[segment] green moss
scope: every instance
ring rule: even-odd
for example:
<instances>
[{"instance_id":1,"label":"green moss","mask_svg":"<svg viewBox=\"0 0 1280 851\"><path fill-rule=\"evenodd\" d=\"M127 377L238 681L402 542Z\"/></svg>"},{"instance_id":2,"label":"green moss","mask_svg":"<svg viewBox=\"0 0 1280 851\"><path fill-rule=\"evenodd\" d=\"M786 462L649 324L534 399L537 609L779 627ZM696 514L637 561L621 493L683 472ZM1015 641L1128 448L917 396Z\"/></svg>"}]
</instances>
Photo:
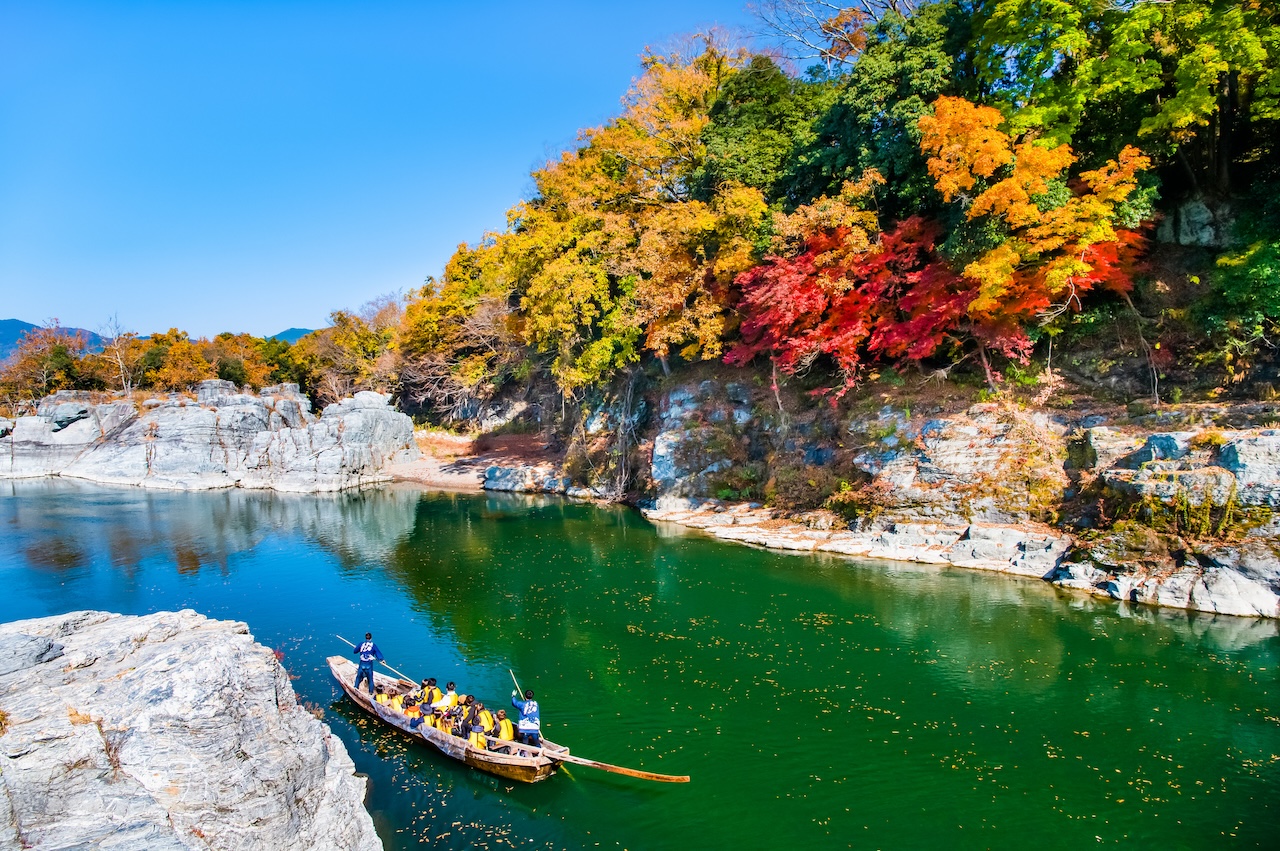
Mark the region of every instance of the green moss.
<instances>
[{"instance_id":1,"label":"green moss","mask_svg":"<svg viewBox=\"0 0 1280 851\"><path fill-rule=\"evenodd\" d=\"M1225 499L1220 503L1216 502L1210 493L1197 503L1186 488L1179 488L1173 499L1167 502L1147 495L1137 499L1110 489L1104 491L1103 499L1105 512L1131 522L1138 523L1159 533L1176 535L1190 539L1234 539L1242 537L1251 530L1270 523L1274 516L1273 510L1266 507L1245 507L1239 503L1237 489L1234 481Z\"/></svg>"},{"instance_id":2,"label":"green moss","mask_svg":"<svg viewBox=\"0 0 1280 851\"><path fill-rule=\"evenodd\" d=\"M1215 450L1227 444L1229 440L1221 431L1215 430L1209 430L1196 435L1191 441L1191 446L1196 449L1207 450Z\"/></svg>"}]
</instances>

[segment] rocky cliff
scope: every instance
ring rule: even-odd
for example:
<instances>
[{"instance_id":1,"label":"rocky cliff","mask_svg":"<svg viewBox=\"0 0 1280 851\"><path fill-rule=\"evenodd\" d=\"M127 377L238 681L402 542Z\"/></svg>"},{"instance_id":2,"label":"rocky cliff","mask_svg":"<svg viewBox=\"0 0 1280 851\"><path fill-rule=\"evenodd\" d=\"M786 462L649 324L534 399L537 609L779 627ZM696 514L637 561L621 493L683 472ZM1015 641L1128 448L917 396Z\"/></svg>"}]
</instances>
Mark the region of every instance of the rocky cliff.
<instances>
[{"instance_id":1,"label":"rocky cliff","mask_svg":"<svg viewBox=\"0 0 1280 851\"><path fill-rule=\"evenodd\" d=\"M367 391L326 407L318 418L312 412L309 400L293 384L266 388L259 394L240 393L230 382L213 380L201 383L196 399L175 394L146 400L137 406L132 399L96 403L84 394L60 393L43 400L35 415L0 421L0 478L23 478L56 475L107 483L171 489L208 489L234 486L304 492L339 490L389 478L383 472L385 465L417 456L411 419L388 406L388 397Z\"/></svg>"},{"instance_id":2,"label":"rocky cliff","mask_svg":"<svg viewBox=\"0 0 1280 851\"><path fill-rule=\"evenodd\" d=\"M822 551L884 559L947 564L1037 577L1055 584L1121 600L1232 615L1279 617L1280 605L1280 430L1264 427L1278 415L1273 406L1189 407L1116 420L988 403L951 414L916 415L891 405L835 423L779 423L744 386L704 382L667 391L660 399L649 470L654 496L643 503L650 518L703 529L719 538L773 548ZM786 509L788 480L812 491L827 486L826 511ZM752 493L776 505L734 502L752 478L763 486Z\"/></svg>"},{"instance_id":3,"label":"rocky cliff","mask_svg":"<svg viewBox=\"0 0 1280 851\"><path fill-rule=\"evenodd\" d=\"M87 611L0 626L0 849L39 848L188 849L377 849L381 846L363 802L365 787L340 740L298 703L287 676L270 651L255 643L245 624L210 620L192 611L134 617Z\"/></svg>"}]
</instances>

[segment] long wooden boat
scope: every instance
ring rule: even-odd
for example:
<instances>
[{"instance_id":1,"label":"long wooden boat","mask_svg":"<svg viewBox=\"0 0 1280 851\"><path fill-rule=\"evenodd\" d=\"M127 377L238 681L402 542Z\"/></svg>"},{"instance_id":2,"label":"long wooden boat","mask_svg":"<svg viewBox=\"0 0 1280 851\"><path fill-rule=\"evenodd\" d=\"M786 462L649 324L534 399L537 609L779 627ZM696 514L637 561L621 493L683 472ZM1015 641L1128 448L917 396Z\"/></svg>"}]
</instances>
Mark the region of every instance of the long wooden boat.
<instances>
[{"instance_id":1,"label":"long wooden boat","mask_svg":"<svg viewBox=\"0 0 1280 851\"><path fill-rule=\"evenodd\" d=\"M562 761L572 761L568 748L543 739L541 748L516 744L512 749L518 753L510 754L478 749L467 740L426 725L411 727L409 718L373 700L367 691L359 691L353 687L358 668L355 662L343 656L332 656L327 659L331 672L345 693L359 706L385 723L414 737L422 739L446 755L479 770L510 780L531 783L545 779L553 774ZM411 693L415 688L414 684L375 672L374 683L390 695ZM529 756L520 756L521 751Z\"/></svg>"}]
</instances>

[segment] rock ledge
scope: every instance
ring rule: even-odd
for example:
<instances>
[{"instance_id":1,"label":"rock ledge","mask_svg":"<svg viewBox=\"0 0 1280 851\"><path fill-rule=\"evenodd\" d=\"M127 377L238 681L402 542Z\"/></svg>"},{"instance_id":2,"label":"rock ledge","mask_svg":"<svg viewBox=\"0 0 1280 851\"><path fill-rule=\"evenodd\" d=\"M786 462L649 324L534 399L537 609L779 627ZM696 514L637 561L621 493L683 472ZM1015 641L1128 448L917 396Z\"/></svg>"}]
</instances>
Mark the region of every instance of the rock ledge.
<instances>
[{"instance_id":1,"label":"rock ledge","mask_svg":"<svg viewBox=\"0 0 1280 851\"><path fill-rule=\"evenodd\" d=\"M255 643L244 623L216 621L188 610L136 617L98 612L79 612L0 625L0 709L5 720L0 739L0 848L223 849L377 849L382 847L363 803L365 786L340 740L298 703L286 673L269 650Z\"/></svg>"}]
</instances>

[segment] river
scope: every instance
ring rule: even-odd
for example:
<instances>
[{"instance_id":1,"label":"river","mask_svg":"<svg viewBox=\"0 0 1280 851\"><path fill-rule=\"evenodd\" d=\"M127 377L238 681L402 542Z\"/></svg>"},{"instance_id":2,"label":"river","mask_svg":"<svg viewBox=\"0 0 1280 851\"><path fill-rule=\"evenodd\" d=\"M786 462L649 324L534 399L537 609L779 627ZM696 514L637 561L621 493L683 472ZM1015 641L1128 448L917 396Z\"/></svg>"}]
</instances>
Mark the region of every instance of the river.
<instances>
[{"instance_id":1,"label":"river","mask_svg":"<svg viewBox=\"0 0 1280 851\"><path fill-rule=\"evenodd\" d=\"M538 498L435 493L399 486L342 495L300 496L233 490L190 494L111 488L58 480L0 482L0 621L92 608L131 613L183 608L247 622L258 641L280 651L301 699L319 708L371 781L368 805L387 847L500 848L763 848L1078 847L1119 843L1186 848L1273 847L1280 824L1280 643L1275 622L1157 611L1067 594L1036 582L955 569L780 554L734 546L647 522L632 511ZM334 635L356 638L368 630L394 666L416 677L434 676L499 705L511 695L510 667L541 702L546 734L590 758L693 778L690 784L657 784L575 767L535 786L514 786L466 768L358 715L330 679L324 657L347 651Z\"/></svg>"}]
</instances>

